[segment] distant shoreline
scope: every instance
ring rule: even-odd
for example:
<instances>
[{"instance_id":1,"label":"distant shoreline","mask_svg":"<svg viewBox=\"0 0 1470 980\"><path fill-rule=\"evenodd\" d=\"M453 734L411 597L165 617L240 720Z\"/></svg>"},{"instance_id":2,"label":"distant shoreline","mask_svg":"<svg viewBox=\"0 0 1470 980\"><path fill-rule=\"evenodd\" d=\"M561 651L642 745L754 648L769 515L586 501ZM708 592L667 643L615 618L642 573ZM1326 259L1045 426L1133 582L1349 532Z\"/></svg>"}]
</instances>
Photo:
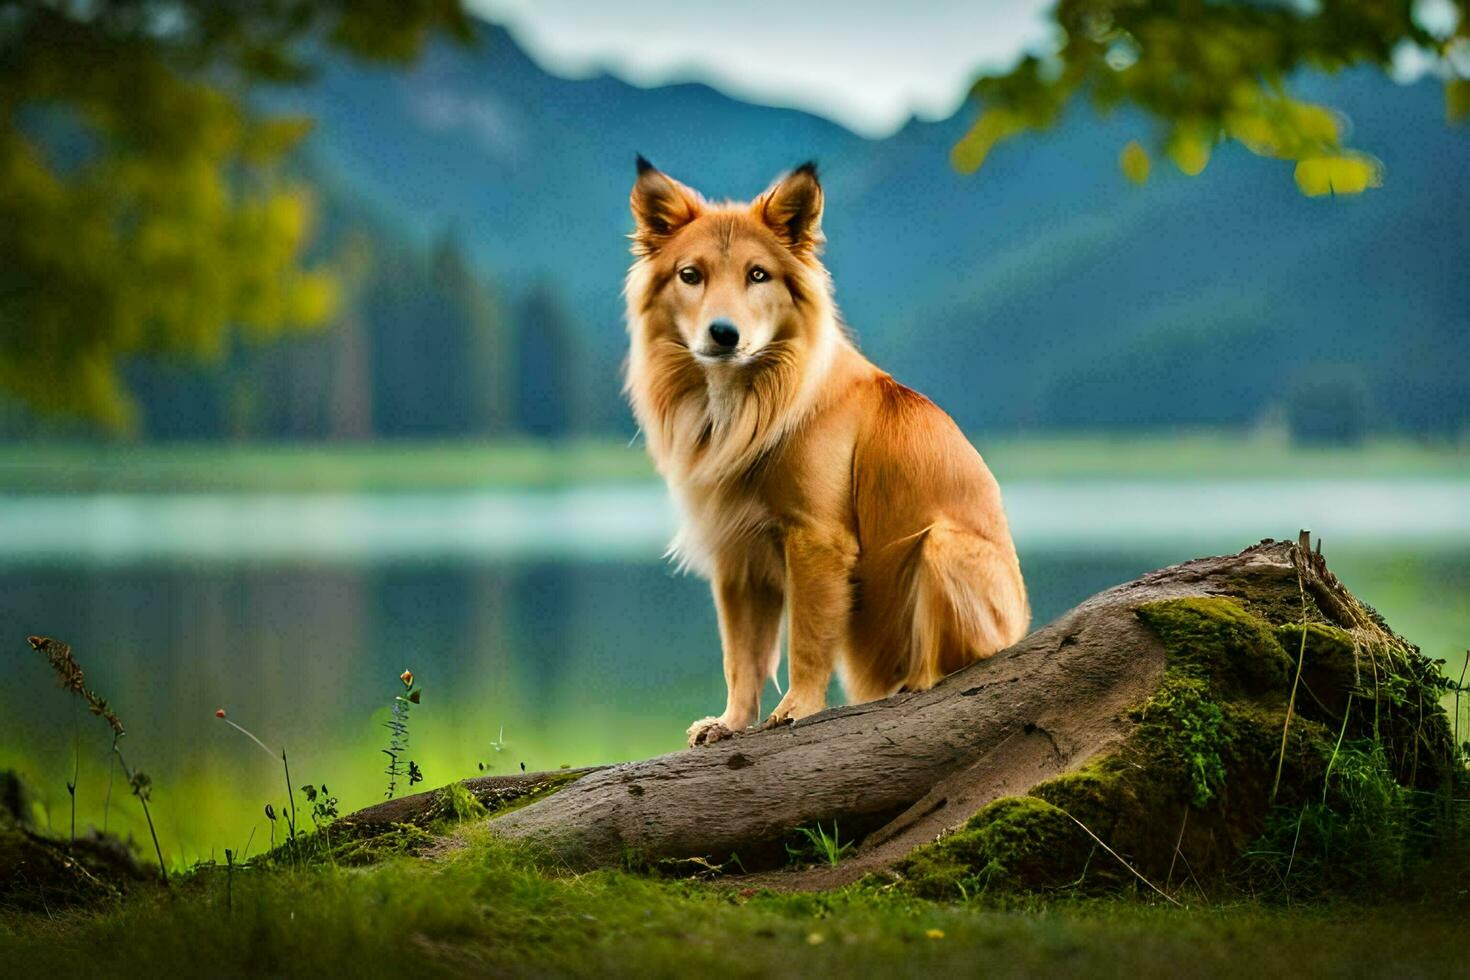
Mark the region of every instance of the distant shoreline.
<instances>
[{"instance_id":1,"label":"distant shoreline","mask_svg":"<svg viewBox=\"0 0 1470 980\"><path fill-rule=\"evenodd\" d=\"M49 494L171 493L399 493L553 488L592 484L646 483L658 479L641 446L607 439L587 439L553 443L464 441L454 442L383 441L366 443L110 444L28 442L0 444L0 493ZM1294 447L1281 441L1234 434L1208 433L1183 435L1046 435L1027 438L974 436L973 440L1003 484L1013 480L1363 479L1432 478L1470 480L1470 445L1420 443L1406 439L1375 439L1353 448Z\"/></svg>"}]
</instances>

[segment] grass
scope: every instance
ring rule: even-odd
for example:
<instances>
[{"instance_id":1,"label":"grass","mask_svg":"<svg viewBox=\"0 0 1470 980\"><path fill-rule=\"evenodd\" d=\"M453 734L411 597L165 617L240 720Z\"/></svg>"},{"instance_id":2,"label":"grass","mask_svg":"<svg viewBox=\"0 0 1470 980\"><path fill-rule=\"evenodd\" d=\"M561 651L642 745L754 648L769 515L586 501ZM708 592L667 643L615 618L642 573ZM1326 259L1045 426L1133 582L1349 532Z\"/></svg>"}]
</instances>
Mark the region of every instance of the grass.
<instances>
[{"instance_id":1,"label":"grass","mask_svg":"<svg viewBox=\"0 0 1470 980\"><path fill-rule=\"evenodd\" d=\"M1463 966L1461 921L1448 898L1437 907L1345 906L1293 910L1246 903L1178 909L1138 897L1013 905L938 904L870 886L823 894L738 893L720 887L603 872L580 876L547 872L477 832L461 847L432 860L394 858L362 869L323 864L305 869L205 868L167 894L157 888L98 913L0 916L0 956L39 975L116 974L439 975L461 974L685 976L705 970L728 976L945 975L983 968L988 977L1066 972L1070 975L1451 975Z\"/></svg>"},{"instance_id":2,"label":"grass","mask_svg":"<svg viewBox=\"0 0 1470 980\"><path fill-rule=\"evenodd\" d=\"M785 848L793 862L801 863L814 860L833 866L837 866L847 852L856 845L853 841L841 841L838 825L834 819L830 836L820 822L811 827L802 826L795 829L800 843L795 845L788 843Z\"/></svg>"},{"instance_id":3,"label":"grass","mask_svg":"<svg viewBox=\"0 0 1470 980\"><path fill-rule=\"evenodd\" d=\"M641 446L609 437L553 443L519 442L386 442L351 444L166 444L0 443L0 491L33 493L224 492L400 492L562 487L577 484L652 481L656 476ZM1301 448L1280 441L1226 433L999 437L977 434L974 441L1002 479L1376 478L1470 478L1470 448L1452 443L1429 444L1400 439L1377 439L1355 448Z\"/></svg>"}]
</instances>

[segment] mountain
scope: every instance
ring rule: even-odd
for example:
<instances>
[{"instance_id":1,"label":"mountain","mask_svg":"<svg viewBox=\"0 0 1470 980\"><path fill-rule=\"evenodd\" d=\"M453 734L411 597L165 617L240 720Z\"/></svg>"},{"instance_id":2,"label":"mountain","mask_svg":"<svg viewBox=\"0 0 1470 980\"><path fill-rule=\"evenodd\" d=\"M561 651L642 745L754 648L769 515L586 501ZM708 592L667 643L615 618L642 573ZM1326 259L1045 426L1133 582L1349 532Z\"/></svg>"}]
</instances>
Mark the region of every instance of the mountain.
<instances>
[{"instance_id":1,"label":"mountain","mask_svg":"<svg viewBox=\"0 0 1470 980\"><path fill-rule=\"evenodd\" d=\"M627 262L628 198L636 152L710 196L752 197L782 170L811 157L820 162L826 194L827 257L845 316L869 355L976 430L1250 424L1266 412L1291 407L1324 379L1342 379L1372 426L1421 433L1459 433L1470 424L1470 276L1465 273L1470 195L1470 131L1446 126L1437 83L1399 86L1372 72L1299 79L1298 91L1344 110L1354 125L1354 142L1385 162L1386 185L1357 199L1306 199L1292 185L1290 166L1223 145L1201 178L1186 178L1161 165L1143 189L1123 181L1115 159L1125 141L1154 135L1151 122L1125 112L1103 117L1078 109L1053 130L1004 143L976 176L955 174L947 154L973 117L970 106L942 123L914 122L885 140L868 140L809 113L746 104L697 83L642 89L605 75L573 80L547 74L502 31L490 28L475 49L435 46L411 72L387 72L330 60L316 84L273 96L270 105L317 117L309 152L320 179L374 208L422 250L449 234L509 300L523 307L552 287L580 342L579 376L590 428L630 430L616 376L624 345L620 288ZM407 318L390 326L407 346L441 343Z\"/></svg>"}]
</instances>

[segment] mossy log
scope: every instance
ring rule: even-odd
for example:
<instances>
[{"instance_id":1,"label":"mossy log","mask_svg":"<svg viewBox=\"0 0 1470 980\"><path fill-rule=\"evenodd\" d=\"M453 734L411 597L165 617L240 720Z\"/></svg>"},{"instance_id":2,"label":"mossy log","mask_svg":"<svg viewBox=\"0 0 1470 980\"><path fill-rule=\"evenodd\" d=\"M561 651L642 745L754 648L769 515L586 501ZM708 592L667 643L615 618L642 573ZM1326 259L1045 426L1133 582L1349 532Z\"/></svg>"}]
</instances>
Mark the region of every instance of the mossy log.
<instances>
[{"instance_id":1,"label":"mossy log","mask_svg":"<svg viewBox=\"0 0 1470 980\"><path fill-rule=\"evenodd\" d=\"M1230 868L1265 832L1278 805L1328 799L1330 769L1342 747L1371 737L1394 786L1433 788L1443 780L1455 752L1438 698L1438 671L1344 588L1303 536L1297 543L1264 541L1236 555L1199 559L1155 572L1098 594L1004 651L953 674L931 690L821 712L796 724L642 761L593 769L534 802L489 817L495 833L548 849L568 867L724 865L750 884L825 888L877 871L893 874L923 894L958 894L970 886L1054 887L1092 871L1095 882L1114 876L1205 876ZM782 871L794 830L818 824L860 844L835 866ZM435 799L426 793L417 804L400 801L393 820Z\"/></svg>"}]
</instances>

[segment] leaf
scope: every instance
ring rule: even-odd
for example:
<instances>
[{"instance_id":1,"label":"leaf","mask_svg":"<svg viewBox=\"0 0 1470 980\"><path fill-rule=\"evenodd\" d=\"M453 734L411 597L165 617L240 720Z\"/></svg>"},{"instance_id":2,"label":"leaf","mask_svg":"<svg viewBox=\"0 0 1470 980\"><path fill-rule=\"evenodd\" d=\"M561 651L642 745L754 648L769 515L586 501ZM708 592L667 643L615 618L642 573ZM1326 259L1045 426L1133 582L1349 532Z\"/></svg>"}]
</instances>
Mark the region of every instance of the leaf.
<instances>
[{"instance_id":1,"label":"leaf","mask_svg":"<svg viewBox=\"0 0 1470 980\"><path fill-rule=\"evenodd\" d=\"M1181 123L1172 130L1166 146L1166 152L1178 169L1189 177L1198 176L1206 167L1211 157L1212 142L1205 127L1198 123Z\"/></svg>"},{"instance_id":2,"label":"leaf","mask_svg":"<svg viewBox=\"0 0 1470 980\"><path fill-rule=\"evenodd\" d=\"M1458 78L1452 78L1446 82L1445 89L1446 116L1448 121L1452 123L1459 123L1470 117L1470 79Z\"/></svg>"},{"instance_id":3,"label":"leaf","mask_svg":"<svg viewBox=\"0 0 1470 980\"><path fill-rule=\"evenodd\" d=\"M1311 157L1299 161L1295 170L1295 180L1302 193L1309 197L1332 195L1355 195L1382 184L1382 166L1376 159L1365 154L1348 153L1336 155Z\"/></svg>"},{"instance_id":4,"label":"leaf","mask_svg":"<svg viewBox=\"0 0 1470 980\"><path fill-rule=\"evenodd\" d=\"M286 154L311 132L316 123L311 118L300 116L284 116L269 119L259 122L249 128L244 141L243 154L250 163L268 163Z\"/></svg>"},{"instance_id":5,"label":"leaf","mask_svg":"<svg viewBox=\"0 0 1470 980\"><path fill-rule=\"evenodd\" d=\"M1137 140L1132 140L1125 145L1119 156L1119 165L1125 177L1133 183L1140 186L1146 183L1149 177L1151 166L1150 156Z\"/></svg>"},{"instance_id":6,"label":"leaf","mask_svg":"<svg viewBox=\"0 0 1470 980\"><path fill-rule=\"evenodd\" d=\"M951 150L951 165L962 174L972 173L979 169L994 146L998 143L1025 130L1028 126L1025 120L1019 113L1003 108L993 108L982 113L970 130Z\"/></svg>"}]
</instances>

